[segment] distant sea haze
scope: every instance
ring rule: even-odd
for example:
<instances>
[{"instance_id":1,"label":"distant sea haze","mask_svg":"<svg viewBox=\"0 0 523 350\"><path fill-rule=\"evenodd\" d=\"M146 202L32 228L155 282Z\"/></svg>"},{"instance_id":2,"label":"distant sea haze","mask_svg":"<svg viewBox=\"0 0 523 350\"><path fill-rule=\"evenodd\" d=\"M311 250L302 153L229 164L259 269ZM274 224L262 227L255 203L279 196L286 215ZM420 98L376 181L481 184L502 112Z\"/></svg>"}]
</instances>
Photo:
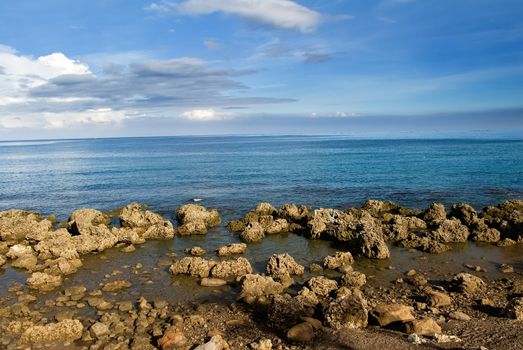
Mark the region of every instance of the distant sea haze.
<instances>
[{"instance_id":1,"label":"distant sea haze","mask_svg":"<svg viewBox=\"0 0 523 350\"><path fill-rule=\"evenodd\" d=\"M231 215L243 213L262 201L268 201L277 206L287 202L303 203L317 207L344 207L360 205L368 198L391 200L408 207L426 207L432 202L452 203L467 202L479 208L505 200L523 198L523 141L503 139L409 139L399 140L357 139L341 136L260 136L254 137L225 136L221 137L168 137L12 142L0 143L0 210L15 208L36 210L46 214L56 214L63 220L76 208L114 209L133 201L148 203L151 208L168 216L181 204L195 199L201 204L217 208Z\"/></svg>"}]
</instances>

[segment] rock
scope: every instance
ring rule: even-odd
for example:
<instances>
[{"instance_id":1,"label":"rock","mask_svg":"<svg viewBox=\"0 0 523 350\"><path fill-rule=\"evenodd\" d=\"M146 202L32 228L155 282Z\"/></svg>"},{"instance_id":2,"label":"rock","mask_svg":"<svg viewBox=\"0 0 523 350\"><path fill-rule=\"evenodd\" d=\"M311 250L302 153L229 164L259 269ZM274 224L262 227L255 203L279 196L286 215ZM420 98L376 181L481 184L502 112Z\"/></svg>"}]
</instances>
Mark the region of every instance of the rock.
<instances>
[{"instance_id":1,"label":"rock","mask_svg":"<svg viewBox=\"0 0 523 350\"><path fill-rule=\"evenodd\" d=\"M284 288L282 284L274 281L272 277L263 276L254 274L249 274L242 277L241 281L241 288L240 299L243 299L246 303L251 304L255 302L262 302L266 301L268 296L282 293Z\"/></svg>"},{"instance_id":2,"label":"rock","mask_svg":"<svg viewBox=\"0 0 523 350\"><path fill-rule=\"evenodd\" d=\"M431 225L438 225L447 218L446 212L445 208L443 204L436 203L432 203L429 208L426 209L421 215L421 219L422 219L426 222Z\"/></svg>"},{"instance_id":3,"label":"rock","mask_svg":"<svg viewBox=\"0 0 523 350\"><path fill-rule=\"evenodd\" d=\"M247 245L243 243L234 243L226 246L223 246L217 249L217 254L220 256L224 256L236 254L242 254L246 253Z\"/></svg>"},{"instance_id":4,"label":"rock","mask_svg":"<svg viewBox=\"0 0 523 350\"><path fill-rule=\"evenodd\" d=\"M97 210L91 209L79 209L72 213L67 225L69 231L76 235L90 235L92 232L92 226L106 226L111 222L108 216Z\"/></svg>"},{"instance_id":5,"label":"rock","mask_svg":"<svg viewBox=\"0 0 523 350\"><path fill-rule=\"evenodd\" d=\"M390 221L388 229L384 233L386 239L394 242L402 240L407 239L410 233L414 233L428 229L427 228L426 222L416 217L406 217L399 215L394 215Z\"/></svg>"},{"instance_id":6,"label":"rock","mask_svg":"<svg viewBox=\"0 0 523 350\"><path fill-rule=\"evenodd\" d=\"M290 328L286 333L287 339L293 342L310 342L314 337L314 329L310 324L306 322L301 323L296 325Z\"/></svg>"},{"instance_id":7,"label":"rock","mask_svg":"<svg viewBox=\"0 0 523 350\"><path fill-rule=\"evenodd\" d=\"M248 224L245 228L240 234L240 238L243 242L250 243L258 242L262 241L265 237L265 232L263 228L260 224L256 222L253 222Z\"/></svg>"},{"instance_id":8,"label":"rock","mask_svg":"<svg viewBox=\"0 0 523 350\"><path fill-rule=\"evenodd\" d=\"M132 244L129 245L124 247L125 248L120 249L121 252L127 253L131 253L136 251L136 249L134 245Z\"/></svg>"},{"instance_id":9,"label":"rock","mask_svg":"<svg viewBox=\"0 0 523 350\"><path fill-rule=\"evenodd\" d=\"M341 267L348 265L352 265L354 261L354 259L351 253L349 252L336 252L334 256L328 256L324 258L323 263L323 264L325 268L335 270Z\"/></svg>"},{"instance_id":10,"label":"rock","mask_svg":"<svg viewBox=\"0 0 523 350\"><path fill-rule=\"evenodd\" d=\"M504 238L506 239L500 240L501 241L497 242L497 246L500 247L506 247L516 245L517 243L516 241L509 238Z\"/></svg>"},{"instance_id":11,"label":"rock","mask_svg":"<svg viewBox=\"0 0 523 350\"><path fill-rule=\"evenodd\" d=\"M324 313L324 318L325 324L334 329L355 328L366 328L368 321L368 308L367 303L360 291L355 291L343 297L338 298L328 305Z\"/></svg>"},{"instance_id":12,"label":"rock","mask_svg":"<svg viewBox=\"0 0 523 350\"><path fill-rule=\"evenodd\" d=\"M219 262L211 268L210 273L211 277L222 278L227 278L240 277L249 274L254 273L249 261L246 258L240 257L234 260L227 260Z\"/></svg>"},{"instance_id":13,"label":"rock","mask_svg":"<svg viewBox=\"0 0 523 350\"><path fill-rule=\"evenodd\" d=\"M98 339L110 334L111 332L109 328L106 324L99 322L95 322L90 328L90 332L92 336L96 339Z\"/></svg>"},{"instance_id":14,"label":"rock","mask_svg":"<svg viewBox=\"0 0 523 350\"><path fill-rule=\"evenodd\" d=\"M394 213L398 211L401 207L394 203L389 201L373 200L367 200L361 208L369 212L373 216L378 218L382 217L385 213Z\"/></svg>"},{"instance_id":15,"label":"rock","mask_svg":"<svg viewBox=\"0 0 523 350\"><path fill-rule=\"evenodd\" d=\"M200 280L200 285L204 287L217 287L222 286L227 284L227 281L217 278L202 278L201 282Z\"/></svg>"},{"instance_id":16,"label":"rock","mask_svg":"<svg viewBox=\"0 0 523 350\"><path fill-rule=\"evenodd\" d=\"M366 257L373 259L386 259L390 257L390 253L387 245L384 240L382 227L380 225L376 220L371 221L365 221L360 224L359 228L358 243L362 254Z\"/></svg>"},{"instance_id":17,"label":"rock","mask_svg":"<svg viewBox=\"0 0 523 350\"><path fill-rule=\"evenodd\" d=\"M318 276L316 277L312 277L307 283L308 287L317 295L321 297L326 297L334 290L338 289L338 285L336 281L327 278L323 276Z\"/></svg>"},{"instance_id":18,"label":"rock","mask_svg":"<svg viewBox=\"0 0 523 350\"><path fill-rule=\"evenodd\" d=\"M366 275L363 273L356 271L352 271L344 274L341 278L341 285L344 286L352 288L358 288L363 287L366 283Z\"/></svg>"},{"instance_id":19,"label":"rock","mask_svg":"<svg viewBox=\"0 0 523 350\"><path fill-rule=\"evenodd\" d=\"M451 299L449 295L445 293L432 290L429 290L427 293L428 300L428 304L433 307L439 307L451 305Z\"/></svg>"},{"instance_id":20,"label":"rock","mask_svg":"<svg viewBox=\"0 0 523 350\"><path fill-rule=\"evenodd\" d=\"M436 334L441 334L442 332L441 328L438 324L434 319L428 317L420 320L414 320L406 323L407 333L412 334L414 333L423 336L433 336Z\"/></svg>"},{"instance_id":21,"label":"rock","mask_svg":"<svg viewBox=\"0 0 523 350\"><path fill-rule=\"evenodd\" d=\"M523 321L523 297L517 297L510 300L505 309L505 314L507 317L521 321Z\"/></svg>"},{"instance_id":22,"label":"rock","mask_svg":"<svg viewBox=\"0 0 523 350\"><path fill-rule=\"evenodd\" d=\"M309 207L302 205L298 206L292 203L290 204L285 204L280 208L279 213L280 217L287 220L288 222L297 224L300 226L306 226L308 221L312 216L312 212Z\"/></svg>"},{"instance_id":23,"label":"rock","mask_svg":"<svg viewBox=\"0 0 523 350\"><path fill-rule=\"evenodd\" d=\"M33 247L38 254L39 259L61 258L60 257L67 259L77 259L79 256L75 243L70 233L65 229L60 229L55 231L46 239L41 241Z\"/></svg>"},{"instance_id":24,"label":"rock","mask_svg":"<svg viewBox=\"0 0 523 350\"><path fill-rule=\"evenodd\" d=\"M309 266L309 272L312 273L318 274L323 272L323 269L321 265L315 263L311 263Z\"/></svg>"},{"instance_id":25,"label":"rock","mask_svg":"<svg viewBox=\"0 0 523 350\"><path fill-rule=\"evenodd\" d=\"M202 248L198 246L195 246L195 247L183 249L186 254L189 254L195 256L202 256L206 254L206 251Z\"/></svg>"},{"instance_id":26,"label":"rock","mask_svg":"<svg viewBox=\"0 0 523 350\"><path fill-rule=\"evenodd\" d=\"M17 258L16 260L12 262L11 267L17 268L24 269L28 271L31 271L35 269L38 261L37 257L31 254L27 254Z\"/></svg>"},{"instance_id":27,"label":"rock","mask_svg":"<svg viewBox=\"0 0 523 350\"><path fill-rule=\"evenodd\" d=\"M175 330L167 330L163 335L158 341L158 345L162 350L173 349L185 346L189 342L185 336L182 332Z\"/></svg>"},{"instance_id":28,"label":"rock","mask_svg":"<svg viewBox=\"0 0 523 350\"><path fill-rule=\"evenodd\" d=\"M505 238L509 238L515 241L520 237L523 230L523 200L515 200L511 201L506 201L501 203L496 207L488 207L484 209L480 216L483 218L488 226L496 229L501 232L501 236Z\"/></svg>"},{"instance_id":29,"label":"rock","mask_svg":"<svg viewBox=\"0 0 523 350\"><path fill-rule=\"evenodd\" d=\"M267 215L274 216L278 214L278 212L276 208L269 203L265 202L262 202L257 205L254 211L258 214L261 215Z\"/></svg>"},{"instance_id":30,"label":"rock","mask_svg":"<svg viewBox=\"0 0 523 350\"><path fill-rule=\"evenodd\" d=\"M471 206L462 202L461 204L455 204L450 207L449 217L453 217L461 221L465 226L470 226L478 219L478 215L476 210Z\"/></svg>"},{"instance_id":31,"label":"rock","mask_svg":"<svg viewBox=\"0 0 523 350\"><path fill-rule=\"evenodd\" d=\"M270 235L271 234L277 234L287 232L289 231L289 223L284 219L277 219L273 221L265 228L265 233Z\"/></svg>"},{"instance_id":32,"label":"rock","mask_svg":"<svg viewBox=\"0 0 523 350\"><path fill-rule=\"evenodd\" d=\"M278 295L273 295L267 311L267 324L274 329L281 331L286 330L292 325L303 322L301 317L307 316L311 316L314 311L309 305L303 303L303 300L297 296L293 297L288 294L280 294Z\"/></svg>"},{"instance_id":33,"label":"rock","mask_svg":"<svg viewBox=\"0 0 523 350\"><path fill-rule=\"evenodd\" d=\"M7 242L11 245L23 240L28 236L46 236L52 227L52 223L36 212L13 209L12 210L0 211L0 240Z\"/></svg>"},{"instance_id":34,"label":"rock","mask_svg":"<svg viewBox=\"0 0 523 350\"><path fill-rule=\"evenodd\" d=\"M110 282L104 285L102 289L105 292L118 292L124 289L131 288L133 284L129 281L125 280L115 280L117 281Z\"/></svg>"},{"instance_id":35,"label":"rock","mask_svg":"<svg viewBox=\"0 0 523 350\"><path fill-rule=\"evenodd\" d=\"M210 271L217 263L213 260L207 260L200 257L185 257L173 263L169 269L172 274L184 274L193 276L204 277L209 277Z\"/></svg>"},{"instance_id":36,"label":"rock","mask_svg":"<svg viewBox=\"0 0 523 350\"><path fill-rule=\"evenodd\" d=\"M225 341L220 335L214 335L210 340L210 341L204 344L198 346L193 350L220 350L229 349L229 345Z\"/></svg>"},{"instance_id":37,"label":"rock","mask_svg":"<svg viewBox=\"0 0 523 350\"><path fill-rule=\"evenodd\" d=\"M489 228L484 219L478 219L469 225L471 233L472 240L482 242L488 242L493 243L497 242L501 239L501 235L500 231L494 228Z\"/></svg>"},{"instance_id":38,"label":"rock","mask_svg":"<svg viewBox=\"0 0 523 350\"><path fill-rule=\"evenodd\" d=\"M273 349L273 345L271 340L266 338L263 338L256 342L250 344L250 348L253 350L271 350Z\"/></svg>"},{"instance_id":39,"label":"rock","mask_svg":"<svg viewBox=\"0 0 523 350\"><path fill-rule=\"evenodd\" d=\"M466 242L468 238L469 234L468 228L464 225L457 219L453 218L454 219L446 219L441 221L437 229L433 232L434 238L437 241L445 243L456 242Z\"/></svg>"},{"instance_id":40,"label":"rock","mask_svg":"<svg viewBox=\"0 0 523 350\"><path fill-rule=\"evenodd\" d=\"M59 322L42 325L38 325L32 326L26 329L21 336L21 340L23 343L38 344L38 345L45 344L54 344L74 341L80 339L82 335L84 327L80 321L70 319Z\"/></svg>"},{"instance_id":41,"label":"rock","mask_svg":"<svg viewBox=\"0 0 523 350\"><path fill-rule=\"evenodd\" d=\"M59 287L62 283L62 279L61 276L55 276L40 272L35 272L28 278L27 283L29 288L38 290L41 292L47 292Z\"/></svg>"},{"instance_id":42,"label":"rock","mask_svg":"<svg viewBox=\"0 0 523 350\"><path fill-rule=\"evenodd\" d=\"M0 255L0 267L2 267L7 261L6 257L2 255Z\"/></svg>"},{"instance_id":43,"label":"rock","mask_svg":"<svg viewBox=\"0 0 523 350\"><path fill-rule=\"evenodd\" d=\"M217 226L221 223L221 219L217 210L215 209L210 210L202 206L193 204L186 204L176 209L176 215L177 219L181 225L177 230L178 233L183 235L190 234L205 234L208 228L211 228Z\"/></svg>"},{"instance_id":44,"label":"rock","mask_svg":"<svg viewBox=\"0 0 523 350\"><path fill-rule=\"evenodd\" d=\"M284 276L299 275L303 275L305 271L304 267L296 262L293 257L286 253L281 254L274 254L270 257L265 270L267 275L271 276L277 280L286 277Z\"/></svg>"},{"instance_id":45,"label":"rock","mask_svg":"<svg viewBox=\"0 0 523 350\"><path fill-rule=\"evenodd\" d=\"M415 319L412 313L413 312L413 308L409 306L401 304L380 304L375 307L371 312L372 317L377 321L379 325L383 327L395 322L404 322L411 321Z\"/></svg>"},{"instance_id":46,"label":"rock","mask_svg":"<svg viewBox=\"0 0 523 350\"><path fill-rule=\"evenodd\" d=\"M463 312L459 311L455 311L448 314L451 319L463 321L468 321L472 318Z\"/></svg>"},{"instance_id":47,"label":"rock","mask_svg":"<svg viewBox=\"0 0 523 350\"><path fill-rule=\"evenodd\" d=\"M139 235L139 237L146 239L173 239L175 232L171 222L164 220L163 217L148 210L144 210L140 204L136 203L132 203L123 208L119 216L121 225L124 228L134 229L134 232Z\"/></svg>"},{"instance_id":48,"label":"rock","mask_svg":"<svg viewBox=\"0 0 523 350\"><path fill-rule=\"evenodd\" d=\"M312 218L308 221L308 226L311 238L319 238L323 236L339 238L344 237L354 239L352 232L356 230L356 226L357 224L352 216L337 209L325 209L321 208L314 211Z\"/></svg>"},{"instance_id":49,"label":"rock","mask_svg":"<svg viewBox=\"0 0 523 350\"><path fill-rule=\"evenodd\" d=\"M452 287L459 292L467 294L473 294L477 291L482 289L486 287L486 283L480 278L476 276L472 275L468 273L460 273L455 275L451 282Z\"/></svg>"},{"instance_id":50,"label":"rock","mask_svg":"<svg viewBox=\"0 0 523 350\"><path fill-rule=\"evenodd\" d=\"M231 220L227 225L227 229L232 232L236 233L241 232L246 228L246 225L244 221L242 220Z\"/></svg>"},{"instance_id":51,"label":"rock","mask_svg":"<svg viewBox=\"0 0 523 350\"><path fill-rule=\"evenodd\" d=\"M34 251L33 252L33 247L22 244L15 244L9 248L9 250L6 255L8 258L15 259L28 255L32 255Z\"/></svg>"},{"instance_id":52,"label":"rock","mask_svg":"<svg viewBox=\"0 0 523 350\"><path fill-rule=\"evenodd\" d=\"M514 273L514 267L510 265L506 264L501 264L499 268L500 272L508 274L509 273Z\"/></svg>"}]
</instances>

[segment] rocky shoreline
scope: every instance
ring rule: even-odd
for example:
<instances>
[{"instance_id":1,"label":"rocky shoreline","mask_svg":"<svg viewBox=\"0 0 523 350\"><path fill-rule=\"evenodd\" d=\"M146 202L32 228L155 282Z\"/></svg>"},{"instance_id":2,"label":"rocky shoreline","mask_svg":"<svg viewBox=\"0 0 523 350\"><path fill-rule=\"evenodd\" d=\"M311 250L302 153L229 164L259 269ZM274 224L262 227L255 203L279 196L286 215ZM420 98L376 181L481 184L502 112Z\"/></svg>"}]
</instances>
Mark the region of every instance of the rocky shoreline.
<instances>
[{"instance_id":1,"label":"rocky shoreline","mask_svg":"<svg viewBox=\"0 0 523 350\"><path fill-rule=\"evenodd\" d=\"M26 283L3 286L9 291L0 301L0 347L8 349L42 348L71 349L355 349L392 348L456 348L519 349L523 347L523 284L521 266L499 265L504 278L489 280L480 276L482 266L465 266L466 270L443 280L417 271L415 264L389 286L368 285L368 275L354 268L355 259L389 260L392 246L423 252L426 259L451 250L453 245L470 241L496 245L499 249L523 243L523 200L509 201L478 211L468 204L457 204L447 209L437 202L424 210L407 209L391 202L370 200L361 207L344 210L322 208L314 210L304 205L286 204L278 209L267 203L262 203L242 217L227 223L227 229L237 237L237 242L217 247L213 253L195 245L186 249L182 258L173 253L166 257L158 257L160 267L169 271L173 277L184 275L197 280L201 288L214 289L229 285L236 294L236 301L230 303L172 304L160 299L148 300L140 295L134 301L121 296L123 291L134 289L135 280L118 278L118 270L100 282L99 288L89 289L82 285L63 287L65 281L82 267L84 258L116 247L124 254L132 254L148 240L170 240L177 236L203 235L223 223L218 210L192 204L184 204L175 211L177 225L136 202L109 214L93 209L74 210L67 222L57 222L54 216L46 217L34 212L14 209L0 212L0 268L14 268L27 274ZM268 236L288 233L333 242L340 250L308 266L303 266L287 253L269 254L263 270L255 268L243 254ZM132 275L141 276L142 264L131 266Z\"/></svg>"}]
</instances>

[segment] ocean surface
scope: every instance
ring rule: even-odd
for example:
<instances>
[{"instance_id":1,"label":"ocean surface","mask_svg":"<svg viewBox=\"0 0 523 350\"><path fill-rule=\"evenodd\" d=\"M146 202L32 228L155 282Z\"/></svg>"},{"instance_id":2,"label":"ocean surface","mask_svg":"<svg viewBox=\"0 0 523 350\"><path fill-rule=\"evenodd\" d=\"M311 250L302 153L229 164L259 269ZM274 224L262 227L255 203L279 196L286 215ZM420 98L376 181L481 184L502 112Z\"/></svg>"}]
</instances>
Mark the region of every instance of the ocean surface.
<instances>
[{"instance_id":1,"label":"ocean surface","mask_svg":"<svg viewBox=\"0 0 523 350\"><path fill-rule=\"evenodd\" d=\"M195 278L170 275L166 266L158 264L173 252L183 257L185 248L199 245L208 252L207 257L216 259L214 250L220 246L239 241L238 235L228 232L225 226L229 220L239 218L261 201L269 201L278 207L286 202L304 203L316 207L337 207L360 206L368 198L393 200L405 206L421 208L435 201L449 205L456 202L468 202L479 208L509 199L523 198L523 141L498 140L365 140L345 137L185 137L106 139L53 141L0 142L0 210L12 208L32 209L46 214L56 214L64 221L73 210L84 207L111 210L135 201L146 203L154 210L173 220L175 208L184 203L194 201L219 210L224 222L204 236L185 236L166 241L149 241L130 254L122 253L117 247L83 257L84 268L66 278L63 288L80 284L94 290L117 271L117 277L132 280L133 287L118 297L133 300L142 295L149 299L160 297L172 302L233 301L237 295L237 286L231 285L209 289L199 288ZM492 245L469 242L465 244L454 244L451 251L425 259L424 253L391 246L391 259L380 261L358 258L354 268L367 274L369 284L382 286L394 281L412 268L434 277L448 278L449 274L463 271L465 263L485 268L484 276L491 278L503 277L498 269L500 263L512 264L518 271L523 269L523 245L501 248ZM245 255L258 273L262 272L271 254L287 252L303 265L321 262L324 257L344 248L339 243L321 240L311 240L296 234L269 235L260 243L250 244ZM8 286L15 282L25 283L28 274L6 265L0 271L0 286ZM143 265L143 274L135 275L130 267L138 263ZM0 297L6 293L8 288L0 288ZM310 276L306 273L298 282L303 282Z\"/></svg>"},{"instance_id":2,"label":"ocean surface","mask_svg":"<svg viewBox=\"0 0 523 350\"><path fill-rule=\"evenodd\" d=\"M55 214L64 220L74 208L91 207L104 210L116 208L133 201L142 202L169 217L177 206L195 199L202 199L202 204L232 213L242 213L262 201L268 201L277 206L287 202L303 203L317 207L336 207L359 206L368 198L391 200L410 207L424 207L435 201L445 203L468 202L480 208L508 199L523 198L523 140L444 139L440 140L369 140L337 136L291 136L261 137L176 137L0 142L0 210L14 208L37 210L45 214Z\"/></svg>"}]
</instances>

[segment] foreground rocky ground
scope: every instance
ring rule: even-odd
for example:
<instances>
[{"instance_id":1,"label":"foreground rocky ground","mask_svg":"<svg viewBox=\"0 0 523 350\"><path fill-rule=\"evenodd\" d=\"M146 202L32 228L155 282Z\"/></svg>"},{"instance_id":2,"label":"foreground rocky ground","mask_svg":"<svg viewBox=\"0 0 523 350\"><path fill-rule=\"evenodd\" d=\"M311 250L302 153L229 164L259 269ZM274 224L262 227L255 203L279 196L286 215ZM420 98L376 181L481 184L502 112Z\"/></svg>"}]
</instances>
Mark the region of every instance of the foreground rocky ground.
<instances>
[{"instance_id":1,"label":"foreground rocky ground","mask_svg":"<svg viewBox=\"0 0 523 350\"><path fill-rule=\"evenodd\" d=\"M55 218L21 210L0 211L0 266L15 268L27 272L27 283L4 286L9 291L0 302L0 347L8 349L42 348L129 349L339 349L411 348L523 349L523 287L520 266L499 265L503 278L489 280L481 276L481 266L465 266L464 271L444 279L418 272L414 265L391 285L383 286L367 283L369 276L353 268L355 259L389 259L391 245L427 252L426 258L452 249L452 244L474 241L505 247L523 242L523 201L511 201L483 209L480 213L467 204L454 205L448 211L442 204L433 204L425 210L405 209L391 202L369 201L362 208L314 210L289 203L278 209L264 202L243 217L226 224L229 230L238 234L238 242L216 248L216 252L208 252L197 246L185 250L185 257L169 256L172 262L159 264L174 276L188 275L209 291L228 285L237 296L233 303L170 304L162 299L129 298L123 291L132 290L137 280L118 278L118 271L99 282L99 288L88 289L83 285L63 287L64 281L80 269L86 256L117 246L124 254L131 254L147 240L171 239L176 235L205 235L209 229L221 224L219 211L192 204L184 205L176 210L178 226L138 204L131 204L109 215L92 209L74 211L68 221L57 223ZM256 270L248 259L242 256L250 244L262 241L266 236L289 232L311 238L338 241L340 251L308 266L302 266L289 254L269 255L263 270ZM141 265L130 267L139 279Z\"/></svg>"}]
</instances>

